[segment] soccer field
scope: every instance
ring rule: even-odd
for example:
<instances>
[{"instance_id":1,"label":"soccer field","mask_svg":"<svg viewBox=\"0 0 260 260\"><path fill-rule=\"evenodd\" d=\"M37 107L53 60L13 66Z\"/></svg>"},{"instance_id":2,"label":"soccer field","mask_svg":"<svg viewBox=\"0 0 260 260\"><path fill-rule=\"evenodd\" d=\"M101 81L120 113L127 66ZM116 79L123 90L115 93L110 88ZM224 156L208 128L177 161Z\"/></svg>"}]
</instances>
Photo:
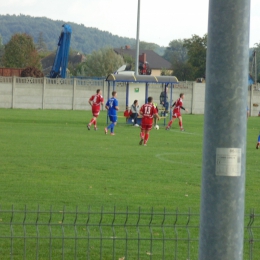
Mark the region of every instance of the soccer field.
<instances>
[{"instance_id":1,"label":"soccer field","mask_svg":"<svg viewBox=\"0 0 260 260\"><path fill-rule=\"evenodd\" d=\"M88 205L99 208L102 206L123 208L127 206L131 209L137 209L138 205L144 210L149 210L153 207L160 211L164 206L170 210L179 207L186 209L191 206L195 211L199 210L202 145L202 134L203 116L184 116L184 125L187 132L180 132L176 121L171 131L165 131L162 124L158 131L152 129L147 147L139 146L139 138L140 129L125 124L125 118L120 118L115 130L116 136L104 135L104 129L106 122L106 113L102 112L98 120L98 131L87 130L86 124L91 117L91 113L83 111L23 110L7 110L1 109L1 157L3 161L0 166L3 181L1 193L2 207L10 207L13 203L17 207L26 205L34 207L39 204L45 207L65 205L69 207Z\"/></svg>"},{"instance_id":2,"label":"soccer field","mask_svg":"<svg viewBox=\"0 0 260 260\"><path fill-rule=\"evenodd\" d=\"M0 197L1 201L1 210L10 210L13 204L15 209L24 209L25 205L30 209L36 210L39 205L42 210L48 210L51 205L54 209L61 210L65 205L67 210L74 210L78 206L79 210L86 210L90 205L93 210L99 211L102 207L108 211L113 209L135 211L141 208L143 212L150 212L152 207L155 212L162 212L165 207L168 212L174 212L177 207L180 212L188 212L190 207L191 212L199 213L200 205L203 129L203 115L183 115L183 121L185 132L180 131L176 120L170 131L165 131L161 121L159 130L152 129L147 147L139 146L139 138L140 128L125 124L125 118L119 118L119 122L115 129L115 136L105 135L104 130L106 123L106 112L101 112L98 121L98 131L94 131L93 126L89 132L85 125L91 118L91 111L33 110L0 109L0 140L1 144L0 155L1 161L0 165L1 183ZM260 187L259 150L255 149L257 138L260 128L260 122L258 117L248 118L247 145L246 190L246 214L254 207L257 212L260 204L259 193Z\"/></svg>"},{"instance_id":3,"label":"soccer field","mask_svg":"<svg viewBox=\"0 0 260 260\"><path fill-rule=\"evenodd\" d=\"M43 206L55 206L66 205L70 207L89 205L99 208L102 206L111 207L115 205L120 208L129 207L134 210L140 205L145 211L153 207L159 210L165 207L170 210L178 207L186 210L189 206L195 211L199 212L201 177L203 129L203 115L182 115L186 132L180 132L177 121L173 125L170 131L165 131L164 126L160 124L160 130L151 130L148 147L138 146L140 129L126 124L124 118L119 118L119 122L115 129L116 136L105 135L103 130L106 125L106 113L102 112L98 120L98 131L87 130L86 123L91 119L91 113L84 111L38 110L18 110L0 109L1 126L0 130L1 138L1 158L0 171L2 175L1 203L3 207L10 207L13 203L17 207L26 205L34 207L39 204ZM259 207L258 193L260 188L259 177L260 170L258 166L259 154L255 147L260 126L259 118L252 118L248 120L247 148L246 209Z\"/></svg>"}]
</instances>

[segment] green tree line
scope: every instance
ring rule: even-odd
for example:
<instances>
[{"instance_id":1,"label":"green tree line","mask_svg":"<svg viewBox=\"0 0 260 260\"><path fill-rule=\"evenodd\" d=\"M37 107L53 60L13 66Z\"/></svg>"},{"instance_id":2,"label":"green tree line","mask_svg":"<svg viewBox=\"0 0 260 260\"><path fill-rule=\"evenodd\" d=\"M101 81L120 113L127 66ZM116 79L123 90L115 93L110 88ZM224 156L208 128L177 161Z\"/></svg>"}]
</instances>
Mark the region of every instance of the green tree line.
<instances>
[{"instance_id":1,"label":"green tree line","mask_svg":"<svg viewBox=\"0 0 260 260\"><path fill-rule=\"evenodd\" d=\"M38 18L22 15L17 16L13 15L0 15L0 65L7 67L20 67L31 66L37 68L41 68L40 59L55 51L57 47L58 38L64 21L56 21L46 18ZM113 72L123 64L131 65L133 71L135 62L131 57L119 57L111 50L118 47L129 45L135 48L135 40L112 35L110 32L104 32L94 28L88 28L83 25L69 23L72 28L71 53L80 52L87 55L86 61L75 67L68 65L72 76L103 76ZM172 64L173 75L181 81L187 80L192 81L198 78L205 78L206 70L207 34L203 36L194 35L190 38L184 39L172 40L167 47L161 47L154 43L149 43L141 41L139 46L141 50L152 50L160 54ZM254 79L256 78L260 83L260 43L259 43L249 50L249 71ZM253 52L256 52L256 61L252 57ZM11 38L5 42L7 38ZM253 69L254 66L257 70Z\"/></svg>"},{"instance_id":2,"label":"green tree line","mask_svg":"<svg viewBox=\"0 0 260 260\"><path fill-rule=\"evenodd\" d=\"M174 40L170 42L168 47L166 47L163 57L167 60L172 64L173 74L175 76L181 81L190 80L194 80L198 78L205 78L206 72L206 64L207 42L207 33L202 37L193 34L191 38L185 39ZM253 78L253 79L257 79L257 82L260 82L260 43L257 43L254 48L250 48L248 52L249 56L249 72ZM257 54L254 56L254 52ZM256 57L255 59L252 57Z\"/></svg>"},{"instance_id":3,"label":"green tree line","mask_svg":"<svg viewBox=\"0 0 260 260\"><path fill-rule=\"evenodd\" d=\"M56 50L58 39L64 23L68 23L71 27L72 31L71 42L71 48L85 54L89 54L100 49L109 47L114 48L120 48L129 45L134 49L136 45L136 40L133 38L121 37L117 35L114 35L109 32L100 30L96 28L87 27L82 24L78 24L66 21L54 20L43 17L33 17L21 14L19 15L0 15L0 33L2 36L3 44L6 44L15 33L25 33L31 36L36 43L39 37L39 33L41 33L48 50L52 51ZM163 55L164 47L154 44L153 50L159 54Z\"/></svg>"}]
</instances>

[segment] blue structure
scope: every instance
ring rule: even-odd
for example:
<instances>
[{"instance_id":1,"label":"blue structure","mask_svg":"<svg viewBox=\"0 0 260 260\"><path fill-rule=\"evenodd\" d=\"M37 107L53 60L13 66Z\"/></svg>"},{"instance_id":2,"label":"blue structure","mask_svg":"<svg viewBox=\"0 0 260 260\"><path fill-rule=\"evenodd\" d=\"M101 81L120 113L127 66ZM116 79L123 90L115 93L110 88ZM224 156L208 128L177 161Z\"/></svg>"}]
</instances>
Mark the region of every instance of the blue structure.
<instances>
[{"instance_id":1,"label":"blue structure","mask_svg":"<svg viewBox=\"0 0 260 260\"><path fill-rule=\"evenodd\" d=\"M50 72L50 78L66 78L66 71L68 62L68 58L70 46L71 35L72 31L70 26L68 24L64 24L62 27L64 28L60 35L58 43L58 45L55 58L54 63Z\"/></svg>"},{"instance_id":2,"label":"blue structure","mask_svg":"<svg viewBox=\"0 0 260 260\"><path fill-rule=\"evenodd\" d=\"M249 86L253 84L254 84L254 80L252 76L249 74L248 79L248 84Z\"/></svg>"},{"instance_id":3,"label":"blue structure","mask_svg":"<svg viewBox=\"0 0 260 260\"><path fill-rule=\"evenodd\" d=\"M108 97L109 99L111 83L112 85L113 90L115 90L116 84L118 82L122 82L126 84L126 109L128 108L129 104L129 83L144 83L145 85L145 100L148 100L149 84L153 83L158 84L163 84L164 86L164 91L166 91L166 87L170 87L170 104L172 104L172 100L173 88L175 84L179 84L178 79L174 76L163 76L141 75L119 74L113 75L115 74L111 74L107 76L106 81L108 81ZM164 126L166 122L164 116ZM172 115L170 110L170 112L170 119ZM108 123L108 119L107 117L107 121Z\"/></svg>"}]
</instances>

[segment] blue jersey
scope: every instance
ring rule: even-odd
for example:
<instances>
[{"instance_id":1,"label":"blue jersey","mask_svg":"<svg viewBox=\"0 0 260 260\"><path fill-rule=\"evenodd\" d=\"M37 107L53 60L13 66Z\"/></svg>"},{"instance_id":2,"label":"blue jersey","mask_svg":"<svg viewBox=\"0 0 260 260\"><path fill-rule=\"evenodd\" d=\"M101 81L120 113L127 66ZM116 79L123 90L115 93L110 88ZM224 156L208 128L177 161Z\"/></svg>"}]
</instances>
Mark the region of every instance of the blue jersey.
<instances>
[{"instance_id":1,"label":"blue jersey","mask_svg":"<svg viewBox=\"0 0 260 260\"><path fill-rule=\"evenodd\" d=\"M108 115L111 116L116 116L117 114L117 112L116 108L118 105L118 100L115 98L113 97L111 98L107 101L106 106L110 107L109 108L108 111Z\"/></svg>"}]
</instances>

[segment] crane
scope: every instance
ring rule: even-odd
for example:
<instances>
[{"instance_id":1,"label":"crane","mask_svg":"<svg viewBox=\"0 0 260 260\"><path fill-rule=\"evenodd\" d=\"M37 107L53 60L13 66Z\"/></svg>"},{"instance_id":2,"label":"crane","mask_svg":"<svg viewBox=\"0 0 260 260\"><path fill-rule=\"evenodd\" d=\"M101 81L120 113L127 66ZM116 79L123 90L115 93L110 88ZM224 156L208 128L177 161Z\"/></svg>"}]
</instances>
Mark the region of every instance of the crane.
<instances>
[{"instance_id":1,"label":"crane","mask_svg":"<svg viewBox=\"0 0 260 260\"><path fill-rule=\"evenodd\" d=\"M68 24L64 24L63 26L62 24L63 29L59 37L58 45L54 62L52 68L50 72L50 78L58 78L58 77L62 78L66 78L66 70L67 68L68 60L70 45L71 34L72 32L71 28Z\"/></svg>"}]
</instances>

